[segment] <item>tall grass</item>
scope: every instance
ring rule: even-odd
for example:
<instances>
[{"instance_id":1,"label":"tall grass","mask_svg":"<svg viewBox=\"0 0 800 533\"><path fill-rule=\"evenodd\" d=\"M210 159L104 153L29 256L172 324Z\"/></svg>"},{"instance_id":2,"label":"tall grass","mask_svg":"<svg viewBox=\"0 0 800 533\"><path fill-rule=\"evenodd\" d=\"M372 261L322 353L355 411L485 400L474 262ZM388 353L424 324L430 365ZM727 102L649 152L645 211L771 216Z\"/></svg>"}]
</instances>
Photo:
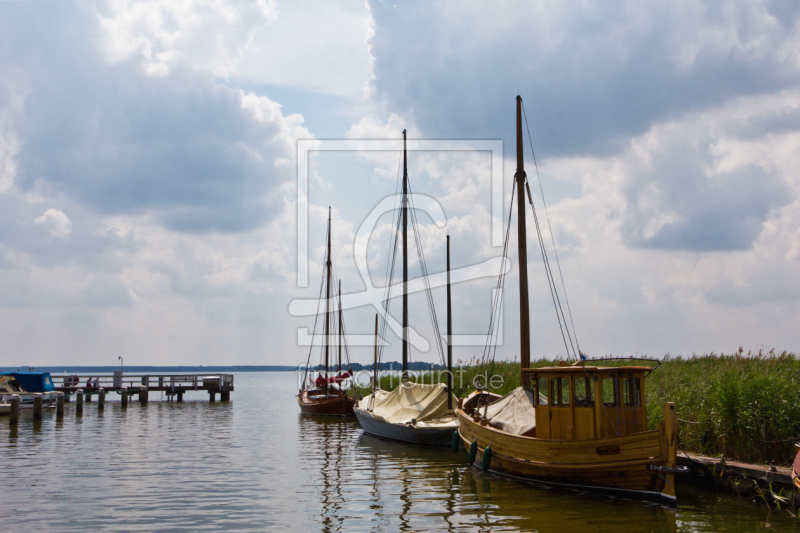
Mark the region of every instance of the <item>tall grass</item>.
<instances>
[{"instance_id":1,"label":"tall grass","mask_svg":"<svg viewBox=\"0 0 800 533\"><path fill-rule=\"evenodd\" d=\"M675 401L680 422L680 446L685 451L726 457L752 463L790 464L797 452L792 443L800 441L800 359L793 353L758 352L752 355L740 352L730 355L714 354L686 357L664 357L660 367L645 380L645 397L650 429L655 428L662 415L664 402ZM485 375L496 376L484 389L504 395L520 385L520 363L511 361L490 362L474 359L467 362L460 361L454 372L454 393L462 398L474 390L473 381L478 375L481 382L485 382ZM446 372L411 373L411 381L427 383L446 383ZM392 391L399 383L398 376L385 376L380 379L381 388ZM597 362L602 366L621 366L640 363L625 360ZM558 360L541 360L532 362L531 367L557 366Z\"/></svg>"}]
</instances>

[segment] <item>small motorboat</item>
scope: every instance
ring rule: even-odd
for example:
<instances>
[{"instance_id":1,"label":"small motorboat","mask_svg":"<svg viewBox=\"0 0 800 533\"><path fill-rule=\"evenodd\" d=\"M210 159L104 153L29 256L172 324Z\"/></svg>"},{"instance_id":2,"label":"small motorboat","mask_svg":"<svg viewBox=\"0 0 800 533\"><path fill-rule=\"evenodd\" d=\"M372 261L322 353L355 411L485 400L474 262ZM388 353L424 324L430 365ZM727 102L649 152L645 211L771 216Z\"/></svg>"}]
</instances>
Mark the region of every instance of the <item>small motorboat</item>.
<instances>
[{"instance_id":1,"label":"small motorboat","mask_svg":"<svg viewBox=\"0 0 800 533\"><path fill-rule=\"evenodd\" d=\"M56 407L56 393L50 373L44 372L11 372L0 374L0 414L8 414L10 410L10 403L11 396L17 394L20 398L20 409L33 409L34 395L42 392L43 400L43 408Z\"/></svg>"}]
</instances>

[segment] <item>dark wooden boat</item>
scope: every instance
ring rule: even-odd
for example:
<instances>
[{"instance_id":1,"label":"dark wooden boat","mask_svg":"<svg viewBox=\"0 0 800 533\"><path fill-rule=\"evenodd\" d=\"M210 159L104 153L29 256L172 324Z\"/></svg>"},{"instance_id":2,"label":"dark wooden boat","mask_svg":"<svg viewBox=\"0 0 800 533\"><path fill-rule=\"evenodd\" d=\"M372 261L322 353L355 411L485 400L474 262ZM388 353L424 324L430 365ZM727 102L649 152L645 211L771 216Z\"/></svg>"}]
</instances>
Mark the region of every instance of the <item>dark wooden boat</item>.
<instances>
[{"instance_id":1,"label":"dark wooden boat","mask_svg":"<svg viewBox=\"0 0 800 533\"><path fill-rule=\"evenodd\" d=\"M800 443L795 445L798 449L798 453L793 464L792 471L792 479L794 483L798 490L800 490Z\"/></svg>"},{"instance_id":2,"label":"dark wooden boat","mask_svg":"<svg viewBox=\"0 0 800 533\"><path fill-rule=\"evenodd\" d=\"M474 394L461 402L457 411L460 438L470 453L471 460L485 470L512 477L593 490L620 492L637 497L675 502L675 477L677 471L678 422L674 404L668 401L663 408L664 418L655 430L647 430L644 379L652 369L645 366L608 367L590 366L581 360L574 364L547 368L530 368L530 354L524 192L527 188L522 149L521 97L517 96L517 171L515 175L518 207L518 244L520 272L521 387L503 398L487 402L482 393Z\"/></svg>"},{"instance_id":3,"label":"dark wooden boat","mask_svg":"<svg viewBox=\"0 0 800 533\"><path fill-rule=\"evenodd\" d=\"M329 207L329 215L327 233L327 250L324 275L325 292L326 292L324 320L324 374L318 377L311 388L307 388L307 371L303 381L303 387L297 396L297 400L301 413L328 416L352 416L356 400L343 389L343 382L352 377L354 373L350 370L342 373L342 349L345 344L344 337L344 327L341 300L341 280L339 284L338 334L338 376L329 377L332 315L331 307L332 301L331 281L332 275L331 244L331 216ZM314 347L313 339L309 356L309 360Z\"/></svg>"},{"instance_id":4,"label":"dark wooden boat","mask_svg":"<svg viewBox=\"0 0 800 533\"><path fill-rule=\"evenodd\" d=\"M351 416L354 414L353 409L356 402L354 398L343 391L330 389L327 394L324 390L315 389L313 390L305 390L298 395L298 403L302 413L307 414L334 416Z\"/></svg>"},{"instance_id":5,"label":"dark wooden boat","mask_svg":"<svg viewBox=\"0 0 800 533\"><path fill-rule=\"evenodd\" d=\"M408 254L407 249L409 190L406 141L406 129L403 133L403 171L402 202L399 219L402 223L402 274L403 278L402 311L402 370L401 383L393 392L379 390L377 377L378 359L378 323L376 315L376 346L372 394L360 401L354 410L356 416L363 430L368 434L386 439L417 444L440 445L451 445L454 433L458 425L454 410L457 400L452 393L452 363L449 234L447 238L447 372L448 385L419 384L408 381L409 330L408 309ZM431 310L437 342L439 337L431 302ZM427 275L425 267L422 273L423 277ZM420 256L420 262L424 265L424 259ZM412 220L412 230L416 230ZM443 357L441 346L437 344Z\"/></svg>"}]
</instances>

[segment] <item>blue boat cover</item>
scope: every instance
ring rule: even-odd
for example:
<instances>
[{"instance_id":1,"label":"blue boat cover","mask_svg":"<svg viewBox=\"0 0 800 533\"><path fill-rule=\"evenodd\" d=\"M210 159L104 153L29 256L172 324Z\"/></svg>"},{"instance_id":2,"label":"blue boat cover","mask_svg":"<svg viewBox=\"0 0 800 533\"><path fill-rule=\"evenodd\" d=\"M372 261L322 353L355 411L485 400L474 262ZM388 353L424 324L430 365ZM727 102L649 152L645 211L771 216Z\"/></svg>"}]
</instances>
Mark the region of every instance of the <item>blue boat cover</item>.
<instances>
[{"instance_id":1,"label":"blue boat cover","mask_svg":"<svg viewBox=\"0 0 800 533\"><path fill-rule=\"evenodd\" d=\"M10 373L4 373L0 375L6 375L14 377L19 384L25 391L30 393L49 392L55 391L50 373L12 372Z\"/></svg>"}]
</instances>

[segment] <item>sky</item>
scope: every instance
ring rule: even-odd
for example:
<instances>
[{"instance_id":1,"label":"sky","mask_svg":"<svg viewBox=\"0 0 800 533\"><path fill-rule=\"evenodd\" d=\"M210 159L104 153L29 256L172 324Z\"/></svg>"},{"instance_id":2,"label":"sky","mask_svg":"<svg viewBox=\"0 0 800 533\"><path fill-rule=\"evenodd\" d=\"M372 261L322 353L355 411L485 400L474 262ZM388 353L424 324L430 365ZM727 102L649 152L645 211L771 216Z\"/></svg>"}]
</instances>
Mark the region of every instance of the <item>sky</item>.
<instances>
[{"instance_id":1,"label":"sky","mask_svg":"<svg viewBox=\"0 0 800 533\"><path fill-rule=\"evenodd\" d=\"M77 365L161 365L292 365L305 363L323 271L327 217L331 208L335 277L342 282L351 359L370 363L376 299L386 281L395 203L404 128L409 132L408 168L427 271L435 276L445 270L446 235L451 239L454 333L470 339L453 348L456 361L484 355L494 293L503 264L503 240L515 170L515 96L524 101L526 171L547 251L581 351L590 356L661 356L764 350L800 352L800 4L788 0L691 2L461 2L154 0L0 1L0 366ZM530 208L528 212L528 263L532 359L568 357L551 296ZM519 358L519 273L515 214L512 220L496 358ZM412 361L439 361L424 291L411 294ZM431 295L442 332L446 317L444 288L437 281ZM399 337L389 330L383 360L400 360ZM421 276L417 250L410 246L410 278ZM389 313L400 320L400 299L391 298Z\"/></svg>"}]
</instances>

